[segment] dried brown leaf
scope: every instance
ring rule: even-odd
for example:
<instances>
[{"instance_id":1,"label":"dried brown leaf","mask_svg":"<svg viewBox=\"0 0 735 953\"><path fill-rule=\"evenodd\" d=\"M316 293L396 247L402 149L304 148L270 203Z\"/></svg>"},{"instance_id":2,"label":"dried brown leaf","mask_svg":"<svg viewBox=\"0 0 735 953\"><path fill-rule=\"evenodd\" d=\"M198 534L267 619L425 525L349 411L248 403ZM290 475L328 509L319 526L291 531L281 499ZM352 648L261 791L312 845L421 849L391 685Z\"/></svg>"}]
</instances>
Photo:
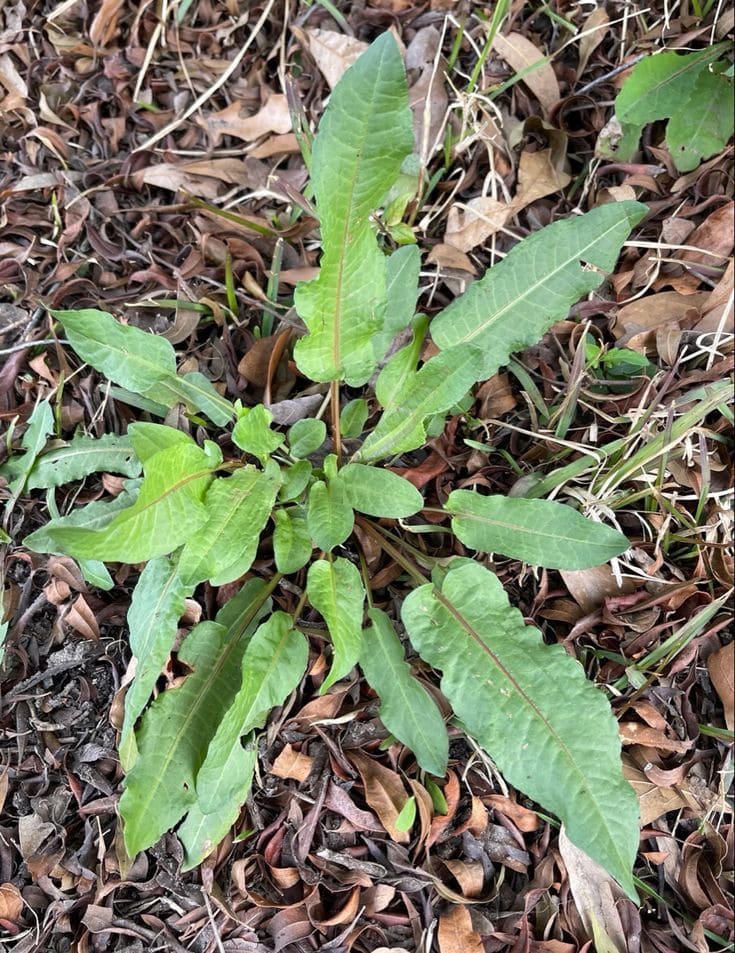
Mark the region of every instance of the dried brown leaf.
<instances>
[{"instance_id":1,"label":"dried brown leaf","mask_svg":"<svg viewBox=\"0 0 735 953\"><path fill-rule=\"evenodd\" d=\"M199 117L195 120L208 134L212 146L216 148L224 135L250 142L270 133L284 134L291 131L291 119L286 98L283 94L270 94L261 109L251 116L241 116L242 104L237 100L220 111Z\"/></svg>"},{"instance_id":2,"label":"dried brown leaf","mask_svg":"<svg viewBox=\"0 0 735 953\"><path fill-rule=\"evenodd\" d=\"M319 29L311 29L303 30L293 26L292 31L308 48L318 67L332 90L346 70L357 60L368 44L355 38L331 31Z\"/></svg>"},{"instance_id":3,"label":"dried brown leaf","mask_svg":"<svg viewBox=\"0 0 735 953\"><path fill-rule=\"evenodd\" d=\"M446 914L439 917L438 938L440 953L484 953L484 946L480 935L473 929L471 917L469 911L466 907L457 905Z\"/></svg>"},{"instance_id":4,"label":"dried brown leaf","mask_svg":"<svg viewBox=\"0 0 735 953\"><path fill-rule=\"evenodd\" d=\"M493 42L493 48L508 64L516 73L527 70L532 66L546 59L539 49L529 40L519 33L513 32L505 36L497 34ZM552 67L549 62L544 62L526 73L523 78L524 83L536 97L547 114L560 99L561 95L557 79Z\"/></svg>"},{"instance_id":5,"label":"dried brown leaf","mask_svg":"<svg viewBox=\"0 0 735 953\"><path fill-rule=\"evenodd\" d=\"M294 751L292 745L287 744L274 762L270 773L280 778L297 780L302 783L306 781L313 765L313 758L301 752Z\"/></svg>"},{"instance_id":6,"label":"dried brown leaf","mask_svg":"<svg viewBox=\"0 0 735 953\"><path fill-rule=\"evenodd\" d=\"M16 924L20 921L23 908L23 899L21 894L17 887L11 883L4 883L0 885L0 920L4 920Z\"/></svg>"},{"instance_id":7,"label":"dried brown leaf","mask_svg":"<svg viewBox=\"0 0 735 953\"><path fill-rule=\"evenodd\" d=\"M349 757L359 772L365 789L365 799L377 815L381 823L391 838L398 843L409 843L410 839L408 832L396 830L395 822L407 799L407 793L399 775L376 760L356 752L351 752Z\"/></svg>"},{"instance_id":8,"label":"dried brown leaf","mask_svg":"<svg viewBox=\"0 0 735 953\"><path fill-rule=\"evenodd\" d=\"M711 655L706 662L711 681L723 705L726 726L730 731L735 730L735 642L731 642Z\"/></svg>"}]
</instances>

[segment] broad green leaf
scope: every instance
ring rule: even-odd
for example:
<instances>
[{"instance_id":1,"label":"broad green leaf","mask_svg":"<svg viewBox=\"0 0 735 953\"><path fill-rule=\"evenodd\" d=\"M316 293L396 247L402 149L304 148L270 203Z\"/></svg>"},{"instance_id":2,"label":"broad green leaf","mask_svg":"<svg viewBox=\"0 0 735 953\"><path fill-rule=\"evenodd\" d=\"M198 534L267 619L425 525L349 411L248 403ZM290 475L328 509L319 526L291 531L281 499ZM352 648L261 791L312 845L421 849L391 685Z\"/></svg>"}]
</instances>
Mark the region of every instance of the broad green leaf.
<instances>
[{"instance_id":1,"label":"broad green leaf","mask_svg":"<svg viewBox=\"0 0 735 953\"><path fill-rule=\"evenodd\" d=\"M295 422L289 429L288 437L290 452L295 458L303 458L317 451L325 441L327 435L326 426L322 420L311 418L307 418Z\"/></svg>"},{"instance_id":2,"label":"broad green leaf","mask_svg":"<svg viewBox=\"0 0 735 953\"><path fill-rule=\"evenodd\" d=\"M369 415L369 406L366 400L359 398L349 401L342 409L340 415L340 430L343 437L352 438L356 438L360 436L363 431L364 427Z\"/></svg>"},{"instance_id":3,"label":"broad green leaf","mask_svg":"<svg viewBox=\"0 0 735 953\"><path fill-rule=\"evenodd\" d=\"M379 609L370 609L368 614L373 624L364 634L360 665L368 682L381 698L379 714L384 725L398 740L413 752L422 770L441 777L445 775L448 758L448 736L443 717L429 693L412 674L410 665L405 661L403 648L388 616Z\"/></svg>"},{"instance_id":4,"label":"broad green leaf","mask_svg":"<svg viewBox=\"0 0 735 953\"><path fill-rule=\"evenodd\" d=\"M431 322L431 335L442 351L463 344L472 344L481 349L484 357L477 380L490 378L508 359L511 353L536 343L553 323L566 317L571 306L602 284L604 273L613 270L621 247L633 227L647 212L646 206L636 202L622 201L601 206L583 215L546 226L516 245L502 261L487 271L483 278L473 283L465 294L454 301ZM582 261L596 267L583 268Z\"/></svg>"},{"instance_id":5,"label":"broad green leaf","mask_svg":"<svg viewBox=\"0 0 735 953\"><path fill-rule=\"evenodd\" d=\"M242 660L242 676L240 688L227 712L219 724L207 750L206 758L197 775L196 790L199 807L206 814L226 808L237 794L249 755L242 747L240 739L254 729L261 727L273 707L282 703L299 683L304 673L308 659L308 646L305 637L293 628L293 621L287 613L277 611L257 629L249 643Z\"/></svg>"},{"instance_id":6,"label":"broad green leaf","mask_svg":"<svg viewBox=\"0 0 735 953\"><path fill-rule=\"evenodd\" d=\"M400 398L386 410L375 429L368 437L361 448L353 457L353 461L364 463L390 456L394 456L423 445L425 439L427 419L437 413L448 411L465 395L474 382L482 376L483 353L473 346L460 346L439 353L426 362L421 369L410 377L402 389Z\"/></svg>"},{"instance_id":7,"label":"broad green leaf","mask_svg":"<svg viewBox=\"0 0 735 953\"><path fill-rule=\"evenodd\" d=\"M183 375L170 375L158 382L146 391L147 397L169 408L178 403L183 403L189 412L201 411L214 423L220 426L227 426L235 416L235 410L233 404L219 393L209 379L199 372L193 371Z\"/></svg>"},{"instance_id":8,"label":"broad green leaf","mask_svg":"<svg viewBox=\"0 0 735 953\"><path fill-rule=\"evenodd\" d=\"M636 65L622 87L615 102L615 113L621 123L639 126L674 115L688 101L699 74L718 58L726 47L725 43L687 54L680 54L676 52L664 52L647 57Z\"/></svg>"},{"instance_id":9,"label":"broad green leaf","mask_svg":"<svg viewBox=\"0 0 735 953\"><path fill-rule=\"evenodd\" d=\"M54 538L66 553L78 557L132 563L141 562L171 552L183 543L207 519L207 511L202 500L212 479L212 469L208 455L195 445L181 444L162 450L144 462L144 477L137 499L133 505L117 514L105 529L73 528L54 530Z\"/></svg>"},{"instance_id":10,"label":"broad green leaf","mask_svg":"<svg viewBox=\"0 0 735 953\"><path fill-rule=\"evenodd\" d=\"M194 585L207 579L215 586L221 586L242 576L250 567L256 556L260 534L270 515L280 484L280 473L277 467L263 472L250 465L226 477L221 477L214 480L207 491L204 501L207 520L188 536L179 560L179 572L188 585Z\"/></svg>"},{"instance_id":11,"label":"broad green leaf","mask_svg":"<svg viewBox=\"0 0 735 953\"><path fill-rule=\"evenodd\" d=\"M44 454L36 461L26 484L28 489L56 487L68 482L82 479L92 473L102 471L122 474L129 477L135 477L140 473L141 467L128 437L109 434L97 439L85 436L76 437L65 446L55 448Z\"/></svg>"},{"instance_id":12,"label":"broad green leaf","mask_svg":"<svg viewBox=\"0 0 735 953\"><path fill-rule=\"evenodd\" d=\"M191 446L196 446L195 442L188 434L166 425L147 422L136 422L128 425L128 436L137 457L143 463L158 452L171 447L185 444Z\"/></svg>"},{"instance_id":13,"label":"broad green leaf","mask_svg":"<svg viewBox=\"0 0 735 953\"><path fill-rule=\"evenodd\" d=\"M484 496L469 490L454 490L449 496L444 508L452 515L452 531L462 543L478 551L498 553L546 568L576 570L597 566L626 551L630 547L626 537L614 529L586 518L570 507L554 501L507 497L500 495Z\"/></svg>"},{"instance_id":14,"label":"broad green leaf","mask_svg":"<svg viewBox=\"0 0 735 953\"><path fill-rule=\"evenodd\" d=\"M413 149L413 132L404 67L396 42L390 33L383 33L347 71L333 91L314 142L311 180L321 227L323 253L318 277L296 287L295 306L310 332L295 346L295 359L301 371L313 381L345 380L356 387L367 381L387 349L393 332L386 325L386 262L369 219L399 175L402 162Z\"/></svg>"},{"instance_id":15,"label":"broad green leaf","mask_svg":"<svg viewBox=\"0 0 735 953\"><path fill-rule=\"evenodd\" d=\"M666 130L666 140L676 168L681 172L693 171L703 160L720 152L732 137L735 126L735 87L731 79L704 68L696 80L687 101L672 114Z\"/></svg>"},{"instance_id":16,"label":"broad green leaf","mask_svg":"<svg viewBox=\"0 0 735 953\"><path fill-rule=\"evenodd\" d=\"M347 464L339 473L345 487L350 505L358 512L377 517L400 518L411 516L421 510L424 504L423 497L417 488L397 474L390 471L362 464Z\"/></svg>"},{"instance_id":17,"label":"broad green leaf","mask_svg":"<svg viewBox=\"0 0 735 953\"><path fill-rule=\"evenodd\" d=\"M12 496L15 500L22 492L25 487L32 469L45 445L48 434L53 433L54 417L49 401L44 399L36 404L28 420L26 429L21 440L21 449L25 452L20 456L11 458L0 470L0 476L4 476L8 480Z\"/></svg>"},{"instance_id":18,"label":"broad green leaf","mask_svg":"<svg viewBox=\"0 0 735 953\"><path fill-rule=\"evenodd\" d=\"M415 245L407 245L396 250L385 260L386 278L386 311L385 322L386 328L393 336L407 327L414 316L419 290L419 279L421 262L419 248Z\"/></svg>"},{"instance_id":19,"label":"broad green leaf","mask_svg":"<svg viewBox=\"0 0 735 953\"><path fill-rule=\"evenodd\" d=\"M84 309L76 311L51 311L52 315L63 324L67 338L78 356L113 382L142 395L159 382L176 374L176 360L173 346L164 338L118 322L110 313L94 309Z\"/></svg>"},{"instance_id":20,"label":"broad green leaf","mask_svg":"<svg viewBox=\"0 0 735 953\"><path fill-rule=\"evenodd\" d=\"M394 828L400 832L406 832L411 829L415 821L417 808L415 795L411 795L406 801L403 807L399 813L394 823Z\"/></svg>"},{"instance_id":21,"label":"broad green leaf","mask_svg":"<svg viewBox=\"0 0 735 953\"><path fill-rule=\"evenodd\" d=\"M112 500L95 501L85 506L73 510L67 515L54 518L25 538L23 545L32 551L60 555L65 554L65 550L56 533L62 534L71 529L80 529L90 532L104 531L118 515L131 507L137 496L137 485L141 481L135 481L134 488L128 487L120 494Z\"/></svg>"},{"instance_id":22,"label":"broad green leaf","mask_svg":"<svg viewBox=\"0 0 735 953\"><path fill-rule=\"evenodd\" d=\"M216 847L225 837L232 826L237 820L251 788L258 755L256 739L251 735L244 743L238 763L238 773L236 778L231 779L231 800L214 813L204 813L198 801L191 805L184 820L176 832L184 850L184 860L182 870L187 871L197 867Z\"/></svg>"},{"instance_id":23,"label":"broad green leaf","mask_svg":"<svg viewBox=\"0 0 735 953\"><path fill-rule=\"evenodd\" d=\"M319 560L311 565L307 578L307 593L310 603L323 617L327 625L333 645L333 662L329 673L321 688L322 695L337 681L346 675L359 660L362 644L362 619L364 610L365 592L358 569L346 559L340 557L333 561Z\"/></svg>"},{"instance_id":24,"label":"broad green leaf","mask_svg":"<svg viewBox=\"0 0 735 953\"><path fill-rule=\"evenodd\" d=\"M354 513L348 501L346 490L341 478L337 476L325 482L317 481L310 487L307 514L307 524L312 540L318 548L328 552L345 541L352 531L354 523Z\"/></svg>"},{"instance_id":25,"label":"broad green leaf","mask_svg":"<svg viewBox=\"0 0 735 953\"><path fill-rule=\"evenodd\" d=\"M124 718L118 749L122 766L126 773L130 770L137 756L134 727L150 697L154 686L168 658L178 632L178 621L184 613L185 599L193 592L192 588L184 585L178 574L176 563L162 555L147 563L136 585L127 617L130 647L136 661L135 676L125 695Z\"/></svg>"},{"instance_id":26,"label":"broad green leaf","mask_svg":"<svg viewBox=\"0 0 735 953\"><path fill-rule=\"evenodd\" d=\"M193 670L180 685L162 692L144 714L137 736L138 756L126 778L120 809L124 822L125 845L130 857L153 845L162 835L179 821L189 807L196 802L196 773L204 760L210 740L236 694L240 683L240 666L246 643L244 639L230 639L228 630L214 622L202 622L190 632L179 651L179 659Z\"/></svg>"},{"instance_id":27,"label":"broad green leaf","mask_svg":"<svg viewBox=\"0 0 735 953\"><path fill-rule=\"evenodd\" d=\"M313 546L306 519L298 506L275 510L273 515L275 526L273 537L273 546L275 562L278 571L286 575L297 571L307 564L312 554Z\"/></svg>"},{"instance_id":28,"label":"broad green leaf","mask_svg":"<svg viewBox=\"0 0 735 953\"><path fill-rule=\"evenodd\" d=\"M232 438L236 445L245 452L257 457L262 461L266 460L285 440L284 435L271 429L273 415L260 403L253 408L243 410L233 430Z\"/></svg>"},{"instance_id":29,"label":"broad green leaf","mask_svg":"<svg viewBox=\"0 0 735 953\"><path fill-rule=\"evenodd\" d=\"M306 460L300 460L291 466L283 468L281 472L282 482L281 490L279 492L279 499L285 502L297 499L302 495L308 485L312 475L313 469L312 464Z\"/></svg>"},{"instance_id":30,"label":"broad green leaf","mask_svg":"<svg viewBox=\"0 0 735 953\"><path fill-rule=\"evenodd\" d=\"M511 606L498 577L482 566L466 562L447 573L440 590L429 584L414 590L403 603L402 618L410 638L422 658L442 672L441 689L469 734L488 751L508 781L564 821L569 838L617 879L633 899L636 895L631 870L639 842L637 796L622 774L620 741L616 722L605 696L585 676L583 668L559 645L546 646L538 630L526 625L520 612Z\"/></svg>"}]
</instances>

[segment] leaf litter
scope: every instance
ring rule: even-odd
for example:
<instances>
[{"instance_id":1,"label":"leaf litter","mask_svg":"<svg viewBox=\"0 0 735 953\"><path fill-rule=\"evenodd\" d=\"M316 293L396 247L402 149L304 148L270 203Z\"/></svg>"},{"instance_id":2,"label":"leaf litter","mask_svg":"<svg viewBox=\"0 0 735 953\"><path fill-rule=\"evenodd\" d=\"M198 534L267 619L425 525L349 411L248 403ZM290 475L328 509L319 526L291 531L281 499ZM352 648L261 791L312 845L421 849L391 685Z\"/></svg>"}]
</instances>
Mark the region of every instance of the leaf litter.
<instances>
[{"instance_id":1,"label":"leaf litter","mask_svg":"<svg viewBox=\"0 0 735 953\"><path fill-rule=\"evenodd\" d=\"M649 126L632 161L600 158L596 150L627 65L644 53L727 38L733 22L716 4L702 14L652 10L623 20L615 7L511 8L471 90L469 78L486 41L487 25L462 3L377 0L363 4L260 4L245 10L202 2L140 11L120 1L35 10L18 0L0 10L4 219L0 239L0 418L9 443L18 446L39 397L53 399L55 438L122 432L144 412L72 360L46 308L99 307L173 342L187 371L201 371L220 392L252 404L266 397L293 420L315 413L326 397L323 384L305 392L292 363L292 283L318 264L299 135L306 141L339 77L376 33L392 28L406 51L422 183L434 182L423 206L407 209L426 257L422 306L433 313L522 237L553 221L622 197L648 202L650 214L625 248L615 275L502 374L503 387L481 388L477 405L408 457L408 479L438 503L460 488L525 494L541 474L544 492L608 508L636 545L607 572L529 572L512 559L493 562L526 618L577 658L615 701L629 778L641 805L640 912L574 854L553 823L513 790L455 725L450 728L450 770L442 781L420 778L408 754L382 729L375 693L363 682L346 681L319 698L313 682L327 673L314 619L308 676L265 731L257 784L228 837L200 868L181 875L182 853L174 834L132 860L125 856L115 811L121 778L117 749L121 687L129 661L125 623L134 568L120 568L106 591L84 581L72 561L5 546L3 739L0 933L14 951L134 951L151 948L252 953L311 950L530 950L564 953L587 948L645 951L722 948L734 934L727 893L732 883L732 644L727 633L732 585L732 417L724 395L707 404L710 389L732 373L732 148L681 174L670 158L662 124ZM404 586L387 550L373 546L368 565L390 615ZM44 523L45 498L29 492L9 514L3 529L15 540ZM71 485L79 503L122 492L120 477L106 473ZM228 596L226 586L203 592L196 614L180 618L181 635ZM440 533L416 534L418 549L449 557ZM163 669L158 689L178 683L188 674L174 656ZM395 824L411 796L417 811L406 831ZM272 555L262 552L252 572L272 574ZM440 702L437 679L427 670L424 683ZM307 125L293 128L296 101ZM68 485L55 504L68 509ZM179 418L196 436L197 422Z\"/></svg>"}]
</instances>

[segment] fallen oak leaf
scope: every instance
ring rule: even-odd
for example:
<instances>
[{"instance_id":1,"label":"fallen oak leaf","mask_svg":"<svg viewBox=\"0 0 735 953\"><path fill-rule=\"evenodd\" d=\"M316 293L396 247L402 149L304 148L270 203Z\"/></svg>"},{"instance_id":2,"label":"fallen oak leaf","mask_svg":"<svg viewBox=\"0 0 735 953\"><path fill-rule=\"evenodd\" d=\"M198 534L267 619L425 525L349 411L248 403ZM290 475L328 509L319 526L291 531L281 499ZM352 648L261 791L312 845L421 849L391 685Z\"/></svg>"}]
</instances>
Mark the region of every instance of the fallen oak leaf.
<instances>
[{"instance_id":1,"label":"fallen oak leaf","mask_svg":"<svg viewBox=\"0 0 735 953\"><path fill-rule=\"evenodd\" d=\"M291 132L291 119L286 98L283 94L270 94L261 109L251 116L241 116L242 104L237 100L220 111L197 117L194 121L207 132L212 148L218 147L223 137L227 135L247 142L251 142L269 133L285 134Z\"/></svg>"}]
</instances>

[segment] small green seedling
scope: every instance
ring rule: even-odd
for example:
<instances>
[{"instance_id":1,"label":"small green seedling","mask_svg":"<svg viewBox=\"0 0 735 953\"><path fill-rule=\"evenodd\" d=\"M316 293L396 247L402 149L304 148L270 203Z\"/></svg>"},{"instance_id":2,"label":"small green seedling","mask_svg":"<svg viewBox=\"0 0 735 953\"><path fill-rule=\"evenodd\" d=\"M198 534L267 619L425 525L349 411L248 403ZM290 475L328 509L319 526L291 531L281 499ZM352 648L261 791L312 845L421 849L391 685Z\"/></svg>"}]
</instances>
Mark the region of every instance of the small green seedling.
<instances>
[{"instance_id":1,"label":"small green seedling","mask_svg":"<svg viewBox=\"0 0 735 953\"><path fill-rule=\"evenodd\" d=\"M55 516L23 541L33 551L71 555L95 586L112 586L106 563L143 565L127 616L136 675L127 690L119 750L126 777L120 808L129 854L148 848L173 827L183 844L187 869L201 862L234 824L248 793L257 759L258 735L273 708L283 704L304 678L310 650L301 616L307 603L325 620L332 663L319 688L323 694L359 665L377 695L384 728L411 750L438 809L447 808L437 784L448 768L448 734L443 714L410 661L412 651L441 674L440 686L458 725L491 755L508 781L562 820L571 840L606 868L634 898L632 867L638 843L638 800L622 773L618 730L609 703L560 644L549 646L510 603L499 579L478 557L415 563L400 526L424 508L422 494L399 473L403 455L424 445L427 431L509 360L511 353L534 343L613 269L622 244L647 209L636 202L617 202L547 227L522 242L430 323L436 354L420 364L428 320L415 315L421 254L414 243L388 253L374 223L414 146L404 66L392 35L386 33L374 42L336 86L313 145L312 184L323 246L319 276L296 287L295 304L306 330L293 353L300 371L331 394L331 446L321 420L303 420L286 429L276 427L267 406L244 408L225 399L201 373L178 374L172 345L96 310L54 312L75 352L135 402L163 415L176 404L209 423L210 437L200 445L179 429L152 422L133 422L124 436L78 437L43 453L53 422L49 406L40 402L22 439L21 450L3 469L13 494L45 488L52 506L56 486L109 470L125 477L123 492ZM457 540L472 552L502 554L539 566L571 570L595 566L623 553L629 543L618 531L555 501L498 496L460 489L450 493L443 510ZM361 572L357 521L405 569L410 591L398 621L374 606L367 572ZM177 652L189 675L150 700L171 653L186 600L203 583L220 586L241 582L239 590L212 618L193 627ZM369 428L370 408L364 399L340 405L340 385L365 386L382 365L374 390L380 419ZM303 596L293 614L274 609L272 597L285 575ZM265 533L276 571L266 580L251 571ZM384 362L394 337L411 326L414 338ZM407 799L400 825L411 826L415 802ZM349 457L343 452L343 430L355 448Z\"/></svg>"}]
</instances>

